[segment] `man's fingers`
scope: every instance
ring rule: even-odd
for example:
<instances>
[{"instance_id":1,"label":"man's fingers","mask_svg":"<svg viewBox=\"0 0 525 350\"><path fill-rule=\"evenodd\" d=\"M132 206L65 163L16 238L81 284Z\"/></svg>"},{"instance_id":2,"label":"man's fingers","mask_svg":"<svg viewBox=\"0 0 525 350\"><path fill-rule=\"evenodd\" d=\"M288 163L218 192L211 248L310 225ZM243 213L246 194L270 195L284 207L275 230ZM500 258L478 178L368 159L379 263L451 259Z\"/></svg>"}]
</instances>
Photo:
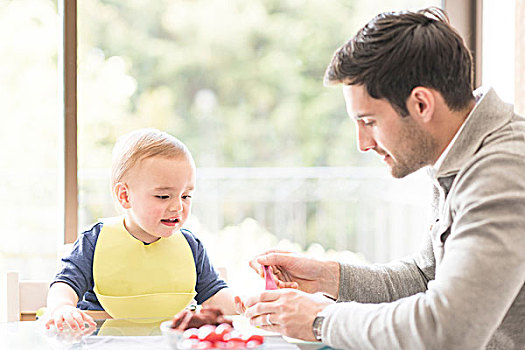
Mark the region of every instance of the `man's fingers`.
<instances>
[{"instance_id":1,"label":"man's fingers","mask_svg":"<svg viewBox=\"0 0 525 350\"><path fill-rule=\"evenodd\" d=\"M277 307L274 302L278 300L280 296L279 290L272 290L263 292L258 295L252 296L246 298L245 303L246 310L244 314L246 318L253 318L259 315L269 313L273 313L277 310L274 309Z\"/></svg>"},{"instance_id":2,"label":"man's fingers","mask_svg":"<svg viewBox=\"0 0 525 350\"><path fill-rule=\"evenodd\" d=\"M256 255L252 261L250 262L256 262L260 264L261 265L276 265L275 258L277 256L284 256L288 255L293 254L292 252L276 249L272 249L260 254Z\"/></svg>"},{"instance_id":3,"label":"man's fingers","mask_svg":"<svg viewBox=\"0 0 525 350\"><path fill-rule=\"evenodd\" d=\"M257 259L257 257L252 260L249 261L249 265L259 276L263 277L263 271L260 264L256 261Z\"/></svg>"},{"instance_id":4,"label":"man's fingers","mask_svg":"<svg viewBox=\"0 0 525 350\"><path fill-rule=\"evenodd\" d=\"M280 280L277 280L277 284L279 289L286 288L298 289L298 283L296 282L284 282Z\"/></svg>"},{"instance_id":5,"label":"man's fingers","mask_svg":"<svg viewBox=\"0 0 525 350\"><path fill-rule=\"evenodd\" d=\"M276 300L279 298L279 294L277 292L280 290L270 290L262 292L260 294L252 295L248 297L244 300L244 304L247 309L257 303L266 302L271 302Z\"/></svg>"},{"instance_id":6,"label":"man's fingers","mask_svg":"<svg viewBox=\"0 0 525 350\"><path fill-rule=\"evenodd\" d=\"M263 327L267 329L271 327L275 327L278 326L278 325L274 319L272 322L272 318L275 318L275 314L267 313L265 314L259 315L251 319L250 318L250 323L252 326L259 327Z\"/></svg>"},{"instance_id":7,"label":"man's fingers","mask_svg":"<svg viewBox=\"0 0 525 350\"><path fill-rule=\"evenodd\" d=\"M292 252L284 250L278 249L271 249L265 252L266 255L274 253L287 254L292 254Z\"/></svg>"},{"instance_id":8,"label":"man's fingers","mask_svg":"<svg viewBox=\"0 0 525 350\"><path fill-rule=\"evenodd\" d=\"M273 267L275 273L278 269L277 266L287 266L294 262L297 257L294 253L280 250L276 250L272 251L269 251L255 259L260 265L268 265Z\"/></svg>"}]
</instances>

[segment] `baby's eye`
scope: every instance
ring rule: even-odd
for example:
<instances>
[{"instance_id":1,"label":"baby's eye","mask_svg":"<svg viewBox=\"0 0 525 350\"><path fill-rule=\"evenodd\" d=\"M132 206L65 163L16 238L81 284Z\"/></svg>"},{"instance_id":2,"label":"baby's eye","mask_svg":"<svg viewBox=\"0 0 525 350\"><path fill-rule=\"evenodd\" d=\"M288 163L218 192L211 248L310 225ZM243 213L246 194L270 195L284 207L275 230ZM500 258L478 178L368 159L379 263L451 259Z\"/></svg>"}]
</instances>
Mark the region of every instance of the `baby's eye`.
<instances>
[{"instance_id":1,"label":"baby's eye","mask_svg":"<svg viewBox=\"0 0 525 350\"><path fill-rule=\"evenodd\" d=\"M374 120L366 120L368 121L363 121L363 125L366 126L372 126L376 123L375 122Z\"/></svg>"},{"instance_id":2,"label":"baby's eye","mask_svg":"<svg viewBox=\"0 0 525 350\"><path fill-rule=\"evenodd\" d=\"M155 195L155 197L163 200L168 199L171 197L168 195Z\"/></svg>"},{"instance_id":3,"label":"baby's eye","mask_svg":"<svg viewBox=\"0 0 525 350\"><path fill-rule=\"evenodd\" d=\"M183 195L182 198L185 199L190 199L193 197L190 195Z\"/></svg>"}]
</instances>

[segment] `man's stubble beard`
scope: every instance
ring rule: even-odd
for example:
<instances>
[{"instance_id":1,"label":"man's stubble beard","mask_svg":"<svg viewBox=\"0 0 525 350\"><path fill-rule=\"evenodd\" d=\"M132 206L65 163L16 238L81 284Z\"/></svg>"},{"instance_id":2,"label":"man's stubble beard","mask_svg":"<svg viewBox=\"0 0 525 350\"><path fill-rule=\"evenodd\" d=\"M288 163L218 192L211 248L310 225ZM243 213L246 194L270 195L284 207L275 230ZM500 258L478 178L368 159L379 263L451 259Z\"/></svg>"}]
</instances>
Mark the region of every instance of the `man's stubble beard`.
<instances>
[{"instance_id":1,"label":"man's stubble beard","mask_svg":"<svg viewBox=\"0 0 525 350\"><path fill-rule=\"evenodd\" d=\"M399 136L400 144L404 147L398 147L399 151L395 161L391 167L391 173L394 178L402 178L418 170L427 165L431 164L434 159L436 159L437 155L438 144L434 137L424 130L412 120L406 120L402 132ZM411 118L409 116L402 118Z\"/></svg>"}]
</instances>

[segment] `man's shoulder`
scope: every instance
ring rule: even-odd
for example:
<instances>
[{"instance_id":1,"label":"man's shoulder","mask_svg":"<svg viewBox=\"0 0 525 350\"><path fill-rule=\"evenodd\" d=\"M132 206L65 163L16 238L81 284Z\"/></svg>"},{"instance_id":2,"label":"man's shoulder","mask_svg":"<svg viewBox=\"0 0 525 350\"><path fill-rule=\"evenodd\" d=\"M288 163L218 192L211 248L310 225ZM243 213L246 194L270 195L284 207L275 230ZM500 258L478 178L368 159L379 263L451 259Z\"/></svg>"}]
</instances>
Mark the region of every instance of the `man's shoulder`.
<instances>
[{"instance_id":1,"label":"man's shoulder","mask_svg":"<svg viewBox=\"0 0 525 350\"><path fill-rule=\"evenodd\" d=\"M503 145L508 146L509 143L522 150L525 146L525 118L517 114L513 114L509 121L500 128L494 132L487 136L483 143L482 148L489 147L496 147L499 145Z\"/></svg>"},{"instance_id":2,"label":"man's shoulder","mask_svg":"<svg viewBox=\"0 0 525 350\"><path fill-rule=\"evenodd\" d=\"M508 125L500 129L487 137L475 153L459 170L454 179L455 185L451 191L454 195L454 199L458 194L463 199L467 196L478 199L482 201L495 192L518 195L525 199L525 193L522 188L525 188L525 177L516 175L525 173L525 120L522 125L518 127L522 130L517 132L516 125Z\"/></svg>"},{"instance_id":3,"label":"man's shoulder","mask_svg":"<svg viewBox=\"0 0 525 350\"><path fill-rule=\"evenodd\" d=\"M475 155L474 160L478 160L488 156L494 157L511 158L516 158L516 162L525 164L525 118L515 115L511 120L499 129L492 133L486 136Z\"/></svg>"}]
</instances>

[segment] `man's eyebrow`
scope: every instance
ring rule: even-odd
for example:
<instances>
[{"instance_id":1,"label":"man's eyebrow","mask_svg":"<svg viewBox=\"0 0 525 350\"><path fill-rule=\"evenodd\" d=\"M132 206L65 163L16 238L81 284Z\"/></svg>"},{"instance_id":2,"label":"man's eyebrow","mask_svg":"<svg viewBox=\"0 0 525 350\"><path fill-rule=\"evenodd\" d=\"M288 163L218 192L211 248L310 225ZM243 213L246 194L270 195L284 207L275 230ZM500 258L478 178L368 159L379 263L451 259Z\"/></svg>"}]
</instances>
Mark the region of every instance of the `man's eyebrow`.
<instances>
[{"instance_id":1,"label":"man's eyebrow","mask_svg":"<svg viewBox=\"0 0 525 350\"><path fill-rule=\"evenodd\" d=\"M357 120L361 120L361 119L369 117L373 115L372 113L359 113L356 115L351 117L353 118L353 119L357 121Z\"/></svg>"}]
</instances>

